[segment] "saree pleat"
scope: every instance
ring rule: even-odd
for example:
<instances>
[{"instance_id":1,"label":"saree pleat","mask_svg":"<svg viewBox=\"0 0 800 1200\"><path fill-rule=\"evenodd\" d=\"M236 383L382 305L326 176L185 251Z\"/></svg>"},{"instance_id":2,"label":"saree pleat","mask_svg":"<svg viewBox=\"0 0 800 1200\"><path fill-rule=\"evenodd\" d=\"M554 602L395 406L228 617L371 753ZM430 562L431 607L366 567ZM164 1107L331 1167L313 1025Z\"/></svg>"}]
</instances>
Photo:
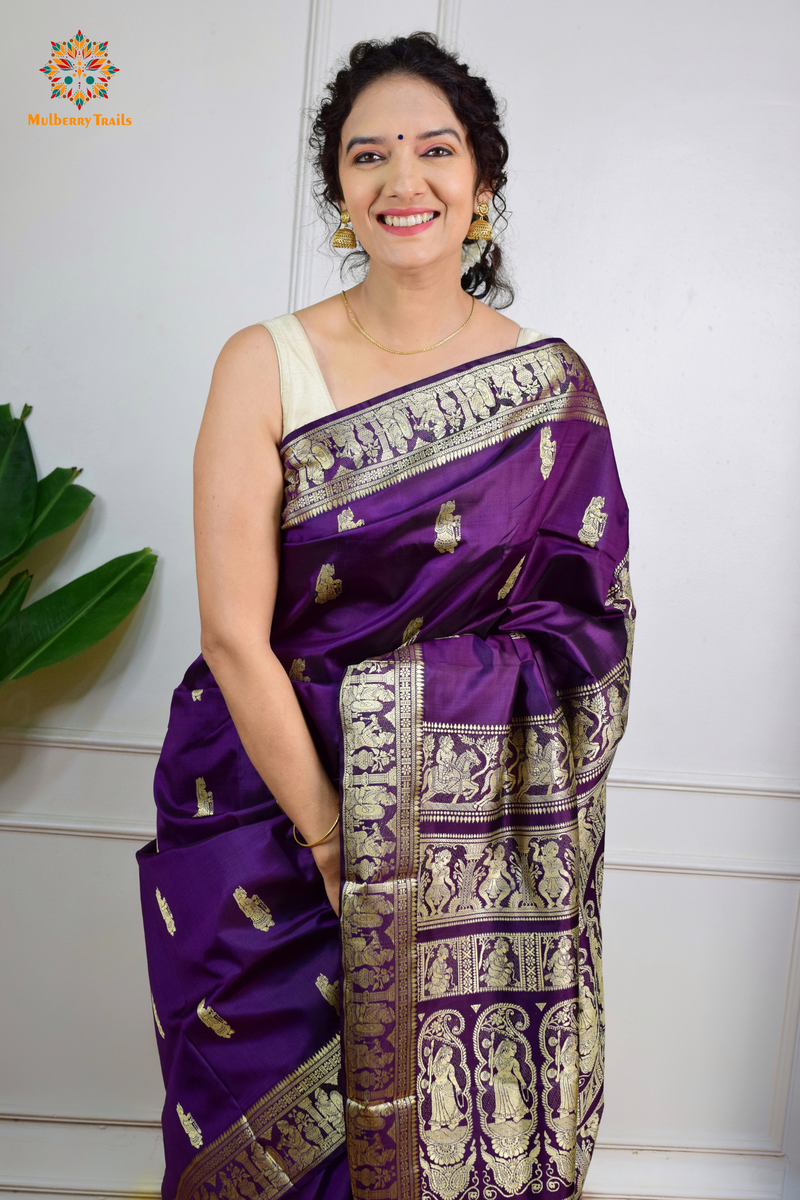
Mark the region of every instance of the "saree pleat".
<instances>
[{"instance_id":1,"label":"saree pleat","mask_svg":"<svg viewBox=\"0 0 800 1200\"><path fill-rule=\"evenodd\" d=\"M165 1081L166 1199L325 1197L336 1200L488 1200L544 1194L562 1200L581 1195L602 1112L604 1014L600 922L607 772L626 722L634 616L627 562L627 514L602 407L583 362L562 342L549 339L466 365L322 419L288 436L282 447L286 476L280 589L270 640L293 683L322 760L341 790L342 921L335 920L310 854L293 843L290 824L248 760L216 683L200 657L176 690L156 780L158 840L140 852L143 909L156 1027Z\"/></svg>"}]
</instances>

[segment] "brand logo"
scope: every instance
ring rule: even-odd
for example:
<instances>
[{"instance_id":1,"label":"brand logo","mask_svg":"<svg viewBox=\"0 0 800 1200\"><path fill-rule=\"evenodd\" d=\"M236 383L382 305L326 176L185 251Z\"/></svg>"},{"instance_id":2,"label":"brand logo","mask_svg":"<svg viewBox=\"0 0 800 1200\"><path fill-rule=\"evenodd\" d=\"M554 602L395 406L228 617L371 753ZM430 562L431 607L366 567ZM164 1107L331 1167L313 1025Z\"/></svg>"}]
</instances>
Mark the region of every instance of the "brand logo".
<instances>
[{"instance_id":1,"label":"brand logo","mask_svg":"<svg viewBox=\"0 0 800 1200\"><path fill-rule=\"evenodd\" d=\"M91 41L79 30L72 39L62 42L51 42L52 54L46 65L39 70L46 75L51 87L51 98L61 98L69 100L80 110L89 101L98 97L108 98L107 86L111 78L119 69L112 64L107 51L108 42Z\"/></svg>"}]
</instances>

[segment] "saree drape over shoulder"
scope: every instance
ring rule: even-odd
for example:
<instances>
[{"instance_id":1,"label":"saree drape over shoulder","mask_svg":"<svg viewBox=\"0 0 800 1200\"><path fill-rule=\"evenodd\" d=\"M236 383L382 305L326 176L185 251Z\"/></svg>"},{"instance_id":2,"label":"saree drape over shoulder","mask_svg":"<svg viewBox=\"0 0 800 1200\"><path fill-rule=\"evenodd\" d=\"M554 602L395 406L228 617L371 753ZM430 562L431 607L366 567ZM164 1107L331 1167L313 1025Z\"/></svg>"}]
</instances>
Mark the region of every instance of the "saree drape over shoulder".
<instances>
[{"instance_id":1,"label":"saree drape over shoulder","mask_svg":"<svg viewBox=\"0 0 800 1200\"><path fill-rule=\"evenodd\" d=\"M604 1024L600 924L606 777L626 720L634 614L627 563L627 516L604 413L585 364L562 340L544 340L464 365L312 422L286 437L281 583L271 642L293 683L323 761L340 788L343 879L340 924L328 904L310 853L294 844L289 822L247 758L224 701L204 661L198 658L174 693L169 727L157 771L158 839L138 854L154 1015L167 1093L164 1115L167 1200L270 1200L286 1194L312 1200L471 1200L542 1195L562 1200L580 1195L602 1113Z\"/></svg>"}]
</instances>

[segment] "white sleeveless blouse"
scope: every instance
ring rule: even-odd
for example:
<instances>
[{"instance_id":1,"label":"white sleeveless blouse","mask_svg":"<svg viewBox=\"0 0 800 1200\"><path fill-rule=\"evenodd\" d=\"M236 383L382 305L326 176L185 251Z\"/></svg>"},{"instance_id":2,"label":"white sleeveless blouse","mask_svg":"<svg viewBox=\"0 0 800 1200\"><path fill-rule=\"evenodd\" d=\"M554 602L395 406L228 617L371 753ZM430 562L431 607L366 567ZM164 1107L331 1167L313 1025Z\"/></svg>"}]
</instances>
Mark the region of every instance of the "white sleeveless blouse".
<instances>
[{"instance_id":1,"label":"white sleeveless blouse","mask_svg":"<svg viewBox=\"0 0 800 1200\"><path fill-rule=\"evenodd\" d=\"M270 333L275 344L279 363L284 438L301 426L338 411L333 403L305 330L297 317L291 313L260 322ZM539 340L544 336L524 326L518 336L517 347Z\"/></svg>"}]
</instances>

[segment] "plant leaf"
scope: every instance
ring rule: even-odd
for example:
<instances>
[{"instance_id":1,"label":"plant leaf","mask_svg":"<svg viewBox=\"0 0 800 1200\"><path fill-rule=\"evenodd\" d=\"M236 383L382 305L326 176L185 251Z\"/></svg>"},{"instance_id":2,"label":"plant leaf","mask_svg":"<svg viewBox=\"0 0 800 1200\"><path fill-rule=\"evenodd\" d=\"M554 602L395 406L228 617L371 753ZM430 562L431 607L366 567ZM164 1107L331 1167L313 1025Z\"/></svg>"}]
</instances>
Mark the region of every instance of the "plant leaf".
<instances>
[{"instance_id":1,"label":"plant leaf","mask_svg":"<svg viewBox=\"0 0 800 1200\"><path fill-rule=\"evenodd\" d=\"M19 611L32 581L33 577L29 571L25 570L12 577L3 591L0 595L0 627L4 624Z\"/></svg>"},{"instance_id":2,"label":"plant leaf","mask_svg":"<svg viewBox=\"0 0 800 1200\"><path fill-rule=\"evenodd\" d=\"M38 543L66 528L79 518L88 507L94 497L94 493L72 482L82 471L78 468L57 468L38 482L37 487L33 519L23 544L11 555L0 561L0 578L14 566Z\"/></svg>"},{"instance_id":3,"label":"plant leaf","mask_svg":"<svg viewBox=\"0 0 800 1200\"><path fill-rule=\"evenodd\" d=\"M0 686L45 666L53 665L95 644L117 627L140 600L152 576L157 556L147 547L140 551L118 557L58 589L20 611L3 627L0 642Z\"/></svg>"},{"instance_id":4,"label":"plant leaf","mask_svg":"<svg viewBox=\"0 0 800 1200\"><path fill-rule=\"evenodd\" d=\"M0 559L5 558L17 550L27 536L34 512L37 479L35 466L28 436L24 423L32 409L27 403L23 408L20 418L13 418L10 405L0 405Z\"/></svg>"}]
</instances>

